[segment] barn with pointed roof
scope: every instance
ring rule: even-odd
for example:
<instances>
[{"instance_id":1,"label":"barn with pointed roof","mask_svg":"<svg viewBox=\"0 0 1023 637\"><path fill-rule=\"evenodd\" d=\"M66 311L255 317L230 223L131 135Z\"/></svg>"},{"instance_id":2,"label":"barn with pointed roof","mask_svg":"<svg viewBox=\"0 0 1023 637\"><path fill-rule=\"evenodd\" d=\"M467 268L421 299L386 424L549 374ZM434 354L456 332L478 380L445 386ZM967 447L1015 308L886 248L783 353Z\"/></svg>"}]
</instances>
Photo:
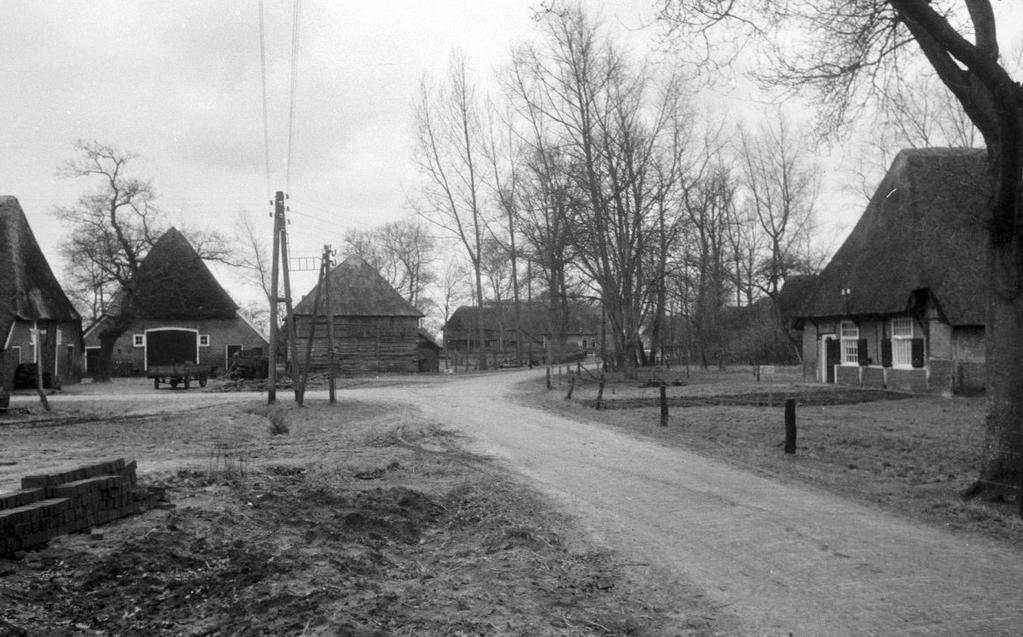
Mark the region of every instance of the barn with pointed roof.
<instances>
[{"instance_id":1,"label":"barn with pointed roof","mask_svg":"<svg viewBox=\"0 0 1023 637\"><path fill-rule=\"evenodd\" d=\"M115 373L121 375L142 375L150 366L179 364L189 362L211 367L215 375L229 368L233 357L242 350L267 352L267 341L260 332L239 314L237 305L183 234L175 228L169 228L156 242L140 265L135 282L136 294L132 324L115 343L113 355ZM110 317L103 317L85 332L86 373L98 364L99 336ZM112 312L116 312L118 303L114 300Z\"/></svg>"},{"instance_id":2,"label":"barn with pointed roof","mask_svg":"<svg viewBox=\"0 0 1023 637\"><path fill-rule=\"evenodd\" d=\"M82 336L81 318L60 286L36 240L18 200L12 196L0 196L0 340L0 389L12 389L19 365L41 362L44 375L51 378L50 384L55 386L65 382L77 382L81 376Z\"/></svg>"},{"instance_id":3,"label":"barn with pointed roof","mask_svg":"<svg viewBox=\"0 0 1023 637\"><path fill-rule=\"evenodd\" d=\"M854 229L819 276L798 310L793 311L796 327L803 329L804 365L822 382L876 386L913 391L970 391L984 388L984 331L987 296L986 265L989 186L986 151L977 149L929 149L904 149L897 156Z\"/></svg>"},{"instance_id":4,"label":"barn with pointed roof","mask_svg":"<svg viewBox=\"0 0 1023 637\"><path fill-rule=\"evenodd\" d=\"M379 272L359 256L352 255L328 272L325 283L317 284L293 309L295 321L298 362L304 364L311 340L310 371L328 370L330 354L328 323L331 316L334 326L334 349L335 368L340 374L353 375L373 373L412 373L420 370L418 324L423 314L413 306L382 277Z\"/></svg>"}]
</instances>

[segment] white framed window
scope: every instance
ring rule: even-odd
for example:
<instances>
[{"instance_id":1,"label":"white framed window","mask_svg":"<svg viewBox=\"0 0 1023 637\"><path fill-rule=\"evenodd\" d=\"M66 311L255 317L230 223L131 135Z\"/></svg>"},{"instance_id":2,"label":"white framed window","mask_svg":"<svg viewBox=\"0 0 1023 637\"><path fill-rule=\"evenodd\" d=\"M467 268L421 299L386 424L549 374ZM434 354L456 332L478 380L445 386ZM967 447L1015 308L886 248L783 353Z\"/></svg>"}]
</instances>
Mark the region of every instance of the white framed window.
<instances>
[{"instance_id":1,"label":"white framed window","mask_svg":"<svg viewBox=\"0 0 1023 637\"><path fill-rule=\"evenodd\" d=\"M200 334L199 337L199 347L208 347L210 344L210 335L206 334Z\"/></svg>"},{"instance_id":2,"label":"white framed window","mask_svg":"<svg viewBox=\"0 0 1023 637\"><path fill-rule=\"evenodd\" d=\"M841 321L840 326L841 350L842 354L841 360L843 365L857 365L859 361L858 343L859 337L859 328L853 321Z\"/></svg>"},{"instance_id":3,"label":"white framed window","mask_svg":"<svg viewBox=\"0 0 1023 637\"><path fill-rule=\"evenodd\" d=\"M145 334L133 334L133 347L145 347Z\"/></svg>"},{"instance_id":4,"label":"white framed window","mask_svg":"<svg viewBox=\"0 0 1023 637\"><path fill-rule=\"evenodd\" d=\"M913 320L910 318L893 318L891 322L892 361L893 367L912 367L912 341L914 337L914 331Z\"/></svg>"},{"instance_id":5,"label":"white framed window","mask_svg":"<svg viewBox=\"0 0 1023 637\"><path fill-rule=\"evenodd\" d=\"M11 356L16 364L20 364L22 361L22 350L21 346L12 346L10 349Z\"/></svg>"}]
</instances>

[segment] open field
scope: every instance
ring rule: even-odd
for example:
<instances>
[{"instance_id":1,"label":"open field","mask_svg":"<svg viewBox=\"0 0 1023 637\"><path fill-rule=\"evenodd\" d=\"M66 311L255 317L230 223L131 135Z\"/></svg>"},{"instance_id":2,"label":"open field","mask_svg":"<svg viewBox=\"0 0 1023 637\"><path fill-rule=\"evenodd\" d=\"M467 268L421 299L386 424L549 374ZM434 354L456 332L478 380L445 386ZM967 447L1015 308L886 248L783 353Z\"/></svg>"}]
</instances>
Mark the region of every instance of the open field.
<instances>
[{"instance_id":1,"label":"open field","mask_svg":"<svg viewBox=\"0 0 1023 637\"><path fill-rule=\"evenodd\" d=\"M111 402L83 398L45 413L36 405L22 406L0 420L0 491L17 488L19 476L120 457L138 460L142 484L165 485L175 509L155 510L81 534L66 536L14 560L0 559L0 634L7 635L290 635L714 635L714 611L633 576L610 554L590 544L550 502L493 465L460 449L458 438L422 418L414 409L396 404L310 401L304 409L285 402L272 408L255 399L166 392L158 402L142 390L138 400Z\"/></svg>"},{"instance_id":2,"label":"open field","mask_svg":"<svg viewBox=\"0 0 1023 637\"><path fill-rule=\"evenodd\" d=\"M856 396L842 397L851 390L802 382L797 370L780 368L774 382L757 382L749 369L707 372L676 370L659 374L668 382L667 393L671 406L668 427L659 426L658 388L644 387L648 373L632 379L617 378L605 387L604 398L619 408L594 410L598 384L584 372L571 401L565 401L569 376L554 374L555 389L547 392L540 382L524 386L519 399L576 418L593 420L672 445L678 445L781 480L794 480L827 489L841 496L881 505L897 513L947 528L976 531L1023 546L1023 530L1014 493L1007 493L1001 501L963 501L958 495L977 475L983 438L984 398L896 395L894 400L858 401ZM796 455L783 455L784 428L783 397L791 395L813 395L819 404L797 407L798 446ZM763 398L767 393L773 397L772 407L741 399L742 395ZM678 386L670 384L675 378L686 384Z\"/></svg>"}]
</instances>

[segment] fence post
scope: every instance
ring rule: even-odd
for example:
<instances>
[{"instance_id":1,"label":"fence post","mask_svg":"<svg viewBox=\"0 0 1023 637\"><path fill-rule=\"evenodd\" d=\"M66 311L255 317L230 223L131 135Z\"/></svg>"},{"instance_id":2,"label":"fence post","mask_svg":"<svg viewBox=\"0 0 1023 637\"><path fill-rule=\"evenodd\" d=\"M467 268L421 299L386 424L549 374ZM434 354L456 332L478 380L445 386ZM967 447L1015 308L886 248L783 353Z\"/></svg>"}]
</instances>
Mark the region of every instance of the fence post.
<instances>
[{"instance_id":1,"label":"fence post","mask_svg":"<svg viewBox=\"0 0 1023 637\"><path fill-rule=\"evenodd\" d=\"M576 376L571 376L569 380L569 384L570 384L569 388L565 397L566 400L571 400L574 389L576 380Z\"/></svg>"},{"instance_id":2,"label":"fence post","mask_svg":"<svg viewBox=\"0 0 1023 637\"><path fill-rule=\"evenodd\" d=\"M796 403L795 399L787 399L785 402L785 437L784 454L795 454L796 450L796 437L797 433L796 426Z\"/></svg>"},{"instance_id":3,"label":"fence post","mask_svg":"<svg viewBox=\"0 0 1023 637\"><path fill-rule=\"evenodd\" d=\"M595 409L600 410L602 407L602 399L605 386L606 378L604 373L602 372L599 383L597 397L595 405Z\"/></svg>"},{"instance_id":4,"label":"fence post","mask_svg":"<svg viewBox=\"0 0 1023 637\"><path fill-rule=\"evenodd\" d=\"M552 388L551 370L549 366L548 366L546 370L546 386L548 390L551 390L553 387Z\"/></svg>"},{"instance_id":5,"label":"fence post","mask_svg":"<svg viewBox=\"0 0 1023 637\"><path fill-rule=\"evenodd\" d=\"M666 394L666 387L663 383L659 386L660 408L660 425L665 428L668 424L668 416L669 416L667 399Z\"/></svg>"}]
</instances>

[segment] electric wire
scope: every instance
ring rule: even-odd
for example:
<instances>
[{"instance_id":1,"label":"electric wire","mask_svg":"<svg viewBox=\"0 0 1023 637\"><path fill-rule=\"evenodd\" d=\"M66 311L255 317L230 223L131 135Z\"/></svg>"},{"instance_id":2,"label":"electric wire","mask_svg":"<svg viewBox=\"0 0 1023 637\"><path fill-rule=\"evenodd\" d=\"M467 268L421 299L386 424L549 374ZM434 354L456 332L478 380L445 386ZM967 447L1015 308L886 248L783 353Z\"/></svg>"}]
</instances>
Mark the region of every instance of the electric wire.
<instances>
[{"instance_id":1,"label":"electric wire","mask_svg":"<svg viewBox=\"0 0 1023 637\"><path fill-rule=\"evenodd\" d=\"M287 156L285 185L286 191L290 191L290 181L292 165L292 155L294 135L296 92L298 77L298 58L301 5L301 0L294 0L293 7L292 42L291 77Z\"/></svg>"},{"instance_id":2,"label":"electric wire","mask_svg":"<svg viewBox=\"0 0 1023 637\"><path fill-rule=\"evenodd\" d=\"M271 186L271 171L269 137L267 83L265 34L264 1L259 0L258 6L259 12L259 29L262 95L263 130L264 142L266 188L267 200L272 199L273 193Z\"/></svg>"}]
</instances>

